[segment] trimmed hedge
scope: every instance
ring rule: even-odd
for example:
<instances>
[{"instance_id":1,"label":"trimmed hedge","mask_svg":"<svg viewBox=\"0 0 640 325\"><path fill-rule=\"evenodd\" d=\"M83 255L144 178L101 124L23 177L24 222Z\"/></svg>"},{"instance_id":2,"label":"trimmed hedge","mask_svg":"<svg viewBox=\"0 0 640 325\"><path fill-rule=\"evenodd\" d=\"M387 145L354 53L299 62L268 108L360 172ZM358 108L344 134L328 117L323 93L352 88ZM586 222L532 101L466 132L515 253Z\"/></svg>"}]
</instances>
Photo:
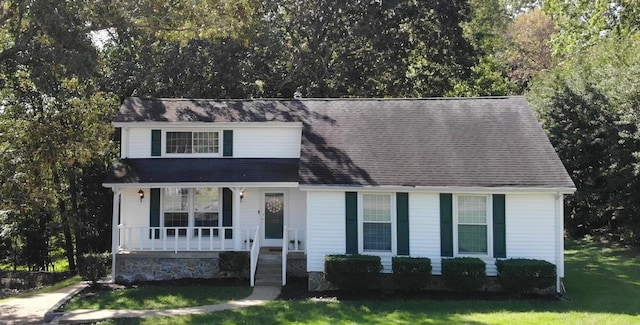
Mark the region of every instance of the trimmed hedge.
<instances>
[{"instance_id":1,"label":"trimmed hedge","mask_svg":"<svg viewBox=\"0 0 640 325\"><path fill-rule=\"evenodd\" d=\"M378 286L380 282L380 273L382 269L381 260L379 256L363 255L326 255L324 266L325 279L341 289L350 290L356 290L366 288L370 288Z\"/></svg>"},{"instance_id":2,"label":"trimmed hedge","mask_svg":"<svg viewBox=\"0 0 640 325\"><path fill-rule=\"evenodd\" d=\"M406 257L393 257L392 261L393 279L396 286L405 291L417 291L424 288L429 283L432 267L430 258Z\"/></svg>"},{"instance_id":3,"label":"trimmed hedge","mask_svg":"<svg viewBox=\"0 0 640 325\"><path fill-rule=\"evenodd\" d=\"M480 289L484 284L486 280L486 266L485 262L478 258L465 257L463 258L451 258L442 260L442 275L446 286L451 289L457 291L474 291Z\"/></svg>"},{"instance_id":4,"label":"trimmed hedge","mask_svg":"<svg viewBox=\"0 0 640 325\"><path fill-rule=\"evenodd\" d=\"M241 252L230 251L226 252L219 252L219 267L220 271L229 273L235 277L241 279L246 278L246 274L248 274L250 263L250 258L248 252Z\"/></svg>"},{"instance_id":5,"label":"trimmed hedge","mask_svg":"<svg viewBox=\"0 0 640 325\"><path fill-rule=\"evenodd\" d=\"M91 281L93 287L97 286L97 282L107 276L109 270L111 265L111 255L108 253L88 253L82 255L78 260L78 272L83 280Z\"/></svg>"},{"instance_id":6,"label":"trimmed hedge","mask_svg":"<svg viewBox=\"0 0 640 325\"><path fill-rule=\"evenodd\" d=\"M544 289L555 285L556 277L556 268L553 264L543 260L527 259L508 259L504 260L497 260L496 263L498 274L497 278L505 290L511 292L518 294L522 294L530 292L534 289Z\"/></svg>"}]
</instances>

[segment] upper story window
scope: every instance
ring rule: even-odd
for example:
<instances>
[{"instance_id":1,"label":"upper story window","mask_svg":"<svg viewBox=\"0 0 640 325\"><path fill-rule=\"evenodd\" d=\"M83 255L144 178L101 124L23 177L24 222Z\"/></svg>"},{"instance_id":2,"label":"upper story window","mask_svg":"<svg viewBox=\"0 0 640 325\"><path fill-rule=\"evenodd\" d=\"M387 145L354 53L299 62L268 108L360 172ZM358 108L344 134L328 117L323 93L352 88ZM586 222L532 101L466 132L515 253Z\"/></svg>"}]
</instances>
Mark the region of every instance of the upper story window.
<instances>
[{"instance_id":1,"label":"upper story window","mask_svg":"<svg viewBox=\"0 0 640 325\"><path fill-rule=\"evenodd\" d=\"M488 196L484 195L458 195L457 200L457 253L461 255L489 255L489 203Z\"/></svg>"},{"instance_id":2,"label":"upper story window","mask_svg":"<svg viewBox=\"0 0 640 325\"><path fill-rule=\"evenodd\" d=\"M168 131L166 134L166 154L191 154L195 153L212 154L210 153L217 154L219 151L219 133L215 131L196 132L182 131Z\"/></svg>"}]
</instances>

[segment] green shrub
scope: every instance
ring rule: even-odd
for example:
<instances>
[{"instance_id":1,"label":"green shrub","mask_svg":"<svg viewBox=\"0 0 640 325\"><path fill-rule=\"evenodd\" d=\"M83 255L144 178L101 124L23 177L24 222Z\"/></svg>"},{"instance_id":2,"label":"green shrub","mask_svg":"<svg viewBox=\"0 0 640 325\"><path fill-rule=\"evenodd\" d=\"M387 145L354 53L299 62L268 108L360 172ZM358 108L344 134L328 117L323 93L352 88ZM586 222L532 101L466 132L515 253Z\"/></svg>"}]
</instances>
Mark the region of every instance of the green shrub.
<instances>
[{"instance_id":1,"label":"green shrub","mask_svg":"<svg viewBox=\"0 0 640 325\"><path fill-rule=\"evenodd\" d=\"M429 258L408 257L392 257L392 266L394 283L401 289L407 291L417 291L423 288L428 284L432 270L431 261Z\"/></svg>"},{"instance_id":2,"label":"green shrub","mask_svg":"<svg viewBox=\"0 0 640 325\"><path fill-rule=\"evenodd\" d=\"M478 258L464 257L466 258L458 258L442 259L442 275L446 286L452 290L461 291L474 291L480 289L486 281L486 266L485 262Z\"/></svg>"},{"instance_id":3,"label":"green shrub","mask_svg":"<svg viewBox=\"0 0 640 325\"><path fill-rule=\"evenodd\" d=\"M380 281L380 273L382 269L381 260L379 256L361 255L326 255L324 268L325 272L325 279L335 285L342 289L349 290L354 290L370 288L378 286Z\"/></svg>"},{"instance_id":4,"label":"green shrub","mask_svg":"<svg viewBox=\"0 0 640 325\"><path fill-rule=\"evenodd\" d=\"M219 253L219 267L220 271L229 273L233 276L240 279L246 278L249 269L250 263L250 258L248 252L239 252L230 251Z\"/></svg>"},{"instance_id":5,"label":"green shrub","mask_svg":"<svg viewBox=\"0 0 640 325\"><path fill-rule=\"evenodd\" d=\"M530 292L534 289L544 289L553 286L556 280L556 268L553 264L543 260L525 259L507 259L505 260L497 260L496 264L498 272L498 280L505 290L513 293L522 294Z\"/></svg>"},{"instance_id":6,"label":"green shrub","mask_svg":"<svg viewBox=\"0 0 640 325\"><path fill-rule=\"evenodd\" d=\"M109 269L111 265L111 254L107 253L88 253L82 255L78 260L78 272L82 279L87 281L91 281L93 286L97 286L97 282L107 276Z\"/></svg>"}]
</instances>

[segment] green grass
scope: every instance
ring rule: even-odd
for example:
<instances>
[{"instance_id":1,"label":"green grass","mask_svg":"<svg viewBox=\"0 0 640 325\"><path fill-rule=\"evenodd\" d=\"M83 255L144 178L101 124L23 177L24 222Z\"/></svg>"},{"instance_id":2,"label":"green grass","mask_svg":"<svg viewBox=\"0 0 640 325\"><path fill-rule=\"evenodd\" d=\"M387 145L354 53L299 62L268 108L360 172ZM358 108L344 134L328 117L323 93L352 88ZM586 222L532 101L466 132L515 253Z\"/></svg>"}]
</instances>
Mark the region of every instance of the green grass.
<instances>
[{"instance_id":1,"label":"green grass","mask_svg":"<svg viewBox=\"0 0 640 325\"><path fill-rule=\"evenodd\" d=\"M65 306L65 310L86 309L163 309L189 307L216 304L246 297L251 293L252 289L247 287L204 285L143 285L132 288L122 289L110 291L100 291L94 296L90 296L84 297L81 295L74 298Z\"/></svg>"},{"instance_id":2,"label":"green grass","mask_svg":"<svg viewBox=\"0 0 640 325\"><path fill-rule=\"evenodd\" d=\"M27 292L13 296L4 299L0 299L0 303L11 299L20 298L24 298L33 296L41 293L45 293L52 292L65 287L72 285L77 284L81 282L80 276L73 276L73 277L63 280L54 284L50 286L44 287L40 289Z\"/></svg>"},{"instance_id":3,"label":"green grass","mask_svg":"<svg viewBox=\"0 0 640 325\"><path fill-rule=\"evenodd\" d=\"M566 299L561 301L541 300L504 300L500 301L466 300L413 300L381 301L372 300L354 301L276 301L262 306L208 314L144 319L125 319L104 322L104 324L309 324L514 324L640 324L640 258L631 251L585 240L578 242L569 242L566 251Z\"/></svg>"}]
</instances>

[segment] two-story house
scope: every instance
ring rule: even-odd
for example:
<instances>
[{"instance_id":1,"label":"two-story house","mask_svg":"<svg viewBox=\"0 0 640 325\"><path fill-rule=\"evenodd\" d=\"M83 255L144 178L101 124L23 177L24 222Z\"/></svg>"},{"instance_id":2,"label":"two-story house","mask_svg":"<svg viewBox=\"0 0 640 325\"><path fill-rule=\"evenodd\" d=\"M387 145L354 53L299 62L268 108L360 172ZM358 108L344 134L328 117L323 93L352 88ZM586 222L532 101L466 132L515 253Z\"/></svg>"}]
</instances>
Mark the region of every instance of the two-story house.
<instances>
[{"instance_id":1,"label":"two-story house","mask_svg":"<svg viewBox=\"0 0 640 325\"><path fill-rule=\"evenodd\" d=\"M302 256L311 289L321 288L324 257L329 254L372 254L381 256L385 272L391 272L392 256L418 256L431 258L435 275L439 274L442 257L473 256L486 260L488 275L496 275L495 260L502 258L529 258L547 260L557 266L558 286L564 273L563 242L563 195L574 192L575 187L524 98L518 97L490 98L240 100L162 99L129 98L123 103L113 125L121 130L121 157L103 185L114 189L113 239L113 276L121 281L218 276L216 256L223 251L248 251L251 256L251 280L252 286L261 248L268 247L282 255L282 282L286 283L287 256Z\"/></svg>"}]
</instances>

